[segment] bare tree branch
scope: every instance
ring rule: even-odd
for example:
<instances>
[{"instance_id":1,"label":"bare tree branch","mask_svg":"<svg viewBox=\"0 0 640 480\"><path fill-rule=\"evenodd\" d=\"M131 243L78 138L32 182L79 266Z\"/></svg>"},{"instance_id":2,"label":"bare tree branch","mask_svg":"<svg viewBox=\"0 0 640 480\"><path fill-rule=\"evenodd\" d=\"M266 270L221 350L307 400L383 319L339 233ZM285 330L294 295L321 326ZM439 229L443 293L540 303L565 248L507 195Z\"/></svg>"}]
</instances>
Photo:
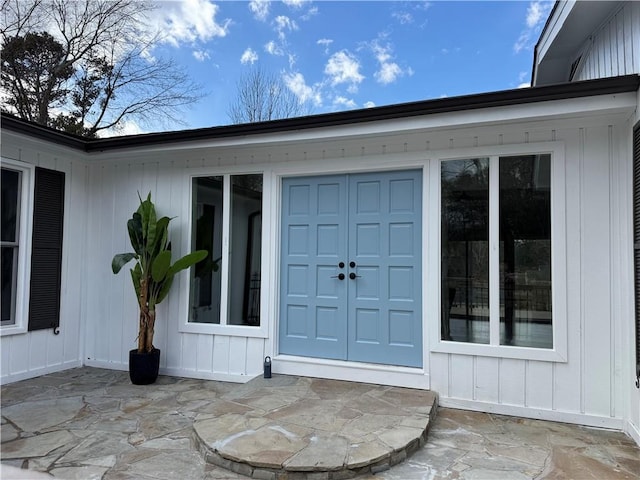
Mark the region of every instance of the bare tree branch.
<instances>
[{"instance_id":1,"label":"bare tree branch","mask_svg":"<svg viewBox=\"0 0 640 480\"><path fill-rule=\"evenodd\" d=\"M128 120L145 123L182 124L180 109L197 101L201 96L201 89L171 60L157 59L148 54L159 39L158 33L152 34L146 24L148 15L154 8L150 2L136 0L2 0L2 26L0 32L3 49L2 68L2 89L11 99L6 104L13 107L16 113L24 118L73 132L93 136L101 131L118 127ZM53 35L53 40L44 44L57 52L58 44L63 52L55 63L47 64L48 69L38 71L26 80L23 73L33 62L19 56L19 52L14 51L14 60L23 70L10 63L5 47L11 41L29 34L42 37L45 31Z\"/></svg>"},{"instance_id":2,"label":"bare tree branch","mask_svg":"<svg viewBox=\"0 0 640 480\"><path fill-rule=\"evenodd\" d=\"M296 96L284 83L280 77L266 72L258 66L242 77L237 84L237 97L231 104L227 113L233 124L249 123L301 116L310 113L308 106L300 102Z\"/></svg>"}]
</instances>

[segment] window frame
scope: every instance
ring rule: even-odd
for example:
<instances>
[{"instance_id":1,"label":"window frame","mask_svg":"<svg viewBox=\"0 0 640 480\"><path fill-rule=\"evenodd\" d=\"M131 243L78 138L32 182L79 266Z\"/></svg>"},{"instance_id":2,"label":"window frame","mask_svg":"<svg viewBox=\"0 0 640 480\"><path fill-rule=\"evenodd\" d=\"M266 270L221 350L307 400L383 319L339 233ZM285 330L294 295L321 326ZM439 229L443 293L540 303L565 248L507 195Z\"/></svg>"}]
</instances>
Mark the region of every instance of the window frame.
<instances>
[{"instance_id":1,"label":"window frame","mask_svg":"<svg viewBox=\"0 0 640 480\"><path fill-rule=\"evenodd\" d=\"M438 247L432 249L432 272L427 280L432 291L426 297L434 306L428 310L430 340L430 347L432 352L558 362L567 362L567 330L568 326L567 309L566 238L565 147L563 141L453 150L433 157L430 161L431 177L430 181L429 210L430 218L439 220L431 222L430 243ZM552 317L553 349L500 345L499 284L499 171L497 167L500 157L549 154L551 158L551 240ZM489 269L490 339L489 344L471 343L441 340L441 253L441 181L439 173L443 161L487 157L490 163L489 182Z\"/></svg>"},{"instance_id":2,"label":"window frame","mask_svg":"<svg viewBox=\"0 0 640 480\"><path fill-rule=\"evenodd\" d=\"M222 169L214 171L210 169L195 169L185 176L185 189L186 193L183 211L184 218L188 219L188 226L184 232L185 245L192 246L193 216L193 180L200 177L213 176L223 176L222 241L222 253L221 268L222 272L220 318L221 323L217 324L190 322L190 309L191 287L190 277L186 278L187 288L181 290L184 294L181 300L181 310L184 314L184 321L179 322L179 332L188 333L247 337L268 338L265 304L267 295L263 291L260 297L260 325L256 326L227 324L229 311L229 286L230 280L229 269L229 241L231 233L231 176L242 175L259 174L263 176L263 192L262 201L263 223L261 250L261 277L265 279L266 265L268 257L264 225L265 217L264 213L267 206L267 196L264 191L268 180L267 172L263 170L240 171L229 169Z\"/></svg>"},{"instance_id":3,"label":"window frame","mask_svg":"<svg viewBox=\"0 0 640 480\"><path fill-rule=\"evenodd\" d=\"M30 291L32 238L34 198L35 166L19 161L1 157L1 167L21 172L20 198L18 220L18 250L17 273L15 296L14 324L0 325L0 336L22 334L28 331Z\"/></svg>"}]
</instances>

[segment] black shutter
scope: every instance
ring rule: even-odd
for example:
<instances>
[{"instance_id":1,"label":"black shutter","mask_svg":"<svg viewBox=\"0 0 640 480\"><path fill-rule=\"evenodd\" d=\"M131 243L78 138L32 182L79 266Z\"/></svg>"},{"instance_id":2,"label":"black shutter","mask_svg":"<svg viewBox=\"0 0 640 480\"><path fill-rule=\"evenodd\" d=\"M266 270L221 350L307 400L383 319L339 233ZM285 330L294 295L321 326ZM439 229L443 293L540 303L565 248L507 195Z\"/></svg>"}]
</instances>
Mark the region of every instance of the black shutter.
<instances>
[{"instance_id":1,"label":"black shutter","mask_svg":"<svg viewBox=\"0 0 640 480\"><path fill-rule=\"evenodd\" d=\"M33 222L30 290L29 318L28 331L53 328L56 334L60 323L61 264L62 254L65 173L37 167L35 171L35 188Z\"/></svg>"},{"instance_id":2,"label":"black shutter","mask_svg":"<svg viewBox=\"0 0 640 480\"><path fill-rule=\"evenodd\" d=\"M636 375L636 387L640 388L640 123L634 128L633 139L633 193L634 243L635 297L635 353Z\"/></svg>"}]
</instances>

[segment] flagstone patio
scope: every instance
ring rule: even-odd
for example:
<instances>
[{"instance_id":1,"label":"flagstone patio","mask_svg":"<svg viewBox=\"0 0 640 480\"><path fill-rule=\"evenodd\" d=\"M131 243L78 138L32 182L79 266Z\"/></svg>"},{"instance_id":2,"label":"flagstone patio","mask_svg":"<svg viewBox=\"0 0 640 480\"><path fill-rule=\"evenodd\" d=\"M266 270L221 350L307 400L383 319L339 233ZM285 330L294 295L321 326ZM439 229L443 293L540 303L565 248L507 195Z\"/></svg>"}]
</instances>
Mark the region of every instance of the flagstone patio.
<instances>
[{"instance_id":1,"label":"flagstone patio","mask_svg":"<svg viewBox=\"0 0 640 480\"><path fill-rule=\"evenodd\" d=\"M613 479L640 478L640 449L622 433L547 422L440 408L435 420L436 396L428 391L280 375L270 379L257 378L243 385L163 376L151 386L131 386L126 372L87 368L80 368L2 386L1 458L3 479L44 478L123 480L180 479L208 480L253 478L264 479L332 479L362 477L393 479L508 479L559 478Z\"/></svg>"}]
</instances>

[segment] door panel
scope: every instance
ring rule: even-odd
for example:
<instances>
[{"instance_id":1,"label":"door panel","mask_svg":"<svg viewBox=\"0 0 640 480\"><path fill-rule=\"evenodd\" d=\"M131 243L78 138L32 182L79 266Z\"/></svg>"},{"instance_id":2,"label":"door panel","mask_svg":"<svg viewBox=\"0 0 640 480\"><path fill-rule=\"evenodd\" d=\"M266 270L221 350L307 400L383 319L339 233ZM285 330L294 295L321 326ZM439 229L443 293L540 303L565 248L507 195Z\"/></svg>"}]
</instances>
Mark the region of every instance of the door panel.
<instances>
[{"instance_id":1,"label":"door panel","mask_svg":"<svg viewBox=\"0 0 640 480\"><path fill-rule=\"evenodd\" d=\"M349 325L348 360L417 367L422 366L421 239L422 175L420 170L385 173L372 173L353 175L349 177L349 261L355 261L356 267L351 269L358 277L349 280L348 321Z\"/></svg>"},{"instance_id":2,"label":"door panel","mask_svg":"<svg viewBox=\"0 0 640 480\"><path fill-rule=\"evenodd\" d=\"M421 266L421 171L408 171L283 179L280 352L286 354L418 367L422 365ZM344 279L337 278L342 272Z\"/></svg>"},{"instance_id":3,"label":"door panel","mask_svg":"<svg viewBox=\"0 0 640 480\"><path fill-rule=\"evenodd\" d=\"M346 258L346 178L341 176L324 176L320 177L290 178L283 181L282 241L280 351L286 354L337 359L346 359L346 281L334 278L339 272L338 263Z\"/></svg>"}]
</instances>

